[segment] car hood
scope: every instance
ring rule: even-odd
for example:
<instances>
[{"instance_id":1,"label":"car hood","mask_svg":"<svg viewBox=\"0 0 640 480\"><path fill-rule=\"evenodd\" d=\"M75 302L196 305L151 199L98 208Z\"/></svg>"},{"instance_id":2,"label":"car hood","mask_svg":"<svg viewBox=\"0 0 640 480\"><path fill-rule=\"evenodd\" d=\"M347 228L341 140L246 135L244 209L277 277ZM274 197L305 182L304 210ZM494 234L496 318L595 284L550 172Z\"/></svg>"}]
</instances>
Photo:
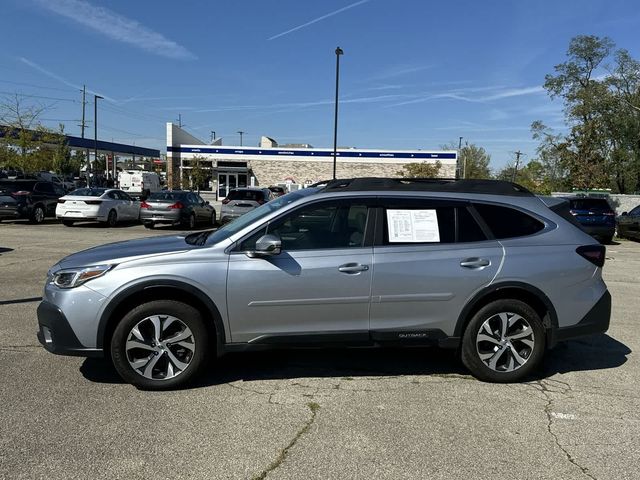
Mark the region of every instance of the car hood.
<instances>
[{"instance_id":1,"label":"car hood","mask_svg":"<svg viewBox=\"0 0 640 480\"><path fill-rule=\"evenodd\" d=\"M93 265L117 263L121 263L135 259L139 259L148 256L182 252L202 247L188 244L185 240L185 235L171 235L118 242L94 247L68 256L62 259L56 266L60 268L73 268Z\"/></svg>"}]
</instances>

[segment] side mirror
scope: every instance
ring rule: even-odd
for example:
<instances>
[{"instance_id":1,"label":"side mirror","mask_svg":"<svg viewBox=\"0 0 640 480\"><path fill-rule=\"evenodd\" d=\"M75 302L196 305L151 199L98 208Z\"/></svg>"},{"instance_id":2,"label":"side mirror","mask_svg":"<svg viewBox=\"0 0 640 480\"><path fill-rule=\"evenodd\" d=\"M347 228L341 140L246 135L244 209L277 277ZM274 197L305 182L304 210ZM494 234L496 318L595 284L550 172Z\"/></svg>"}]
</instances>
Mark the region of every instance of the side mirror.
<instances>
[{"instance_id":1,"label":"side mirror","mask_svg":"<svg viewBox=\"0 0 640 480\"><path fill-rule=\"evenodd\" d=\"M620 215L625 216L629 215L627 214L629 213L625 211Z\"/></svg>"},{"instance_id":2,"label":"side mirror","mask_svg":"<svg viewBox=\"0 0 640 480\"><path fill-rule=\"evenodd\" d=\"M259 238L256 242L255 250L253 251L247 252L247 255L252 258L259 257L265 257L270 256L277 255L281 253L281 240L277 235L268 234Z\"/></svg>"},{"instance_id":3,"label":"side mirror","mask_svg":"<svg viewBox=\"0 0 640 480\"><path fill-rule=\"evenodd\" d=\"M210 202L209 201L205 201L205 205L210 205Z\"/></svg>"}]
</instances>

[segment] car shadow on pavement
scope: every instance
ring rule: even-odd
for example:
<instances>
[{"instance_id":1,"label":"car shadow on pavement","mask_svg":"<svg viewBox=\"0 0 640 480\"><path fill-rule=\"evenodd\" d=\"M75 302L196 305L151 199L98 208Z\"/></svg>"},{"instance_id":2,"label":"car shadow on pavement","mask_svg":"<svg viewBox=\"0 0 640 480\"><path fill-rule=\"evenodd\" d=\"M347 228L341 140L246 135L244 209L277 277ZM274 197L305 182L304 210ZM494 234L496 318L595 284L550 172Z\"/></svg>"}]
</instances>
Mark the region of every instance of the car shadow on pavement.
<instances>
[{"instance_id":1,"label":"car shadow on pavement","mask_svg":"<svg viewBox=\"0 0 640 480\"><path fill-rule=\"evenodd\" d=\"M190 388L208 387L241 380L246 381L284 379L375 376L426 375L469 375L451 350L415 347L417 348L374 348L298 349L273 350L260 352L230 353L214 361ZM80 366L80 371L84 377L91 381L101 383L123 383L112 365L106 359L88 358Z\"/></svg>"},{"instance_id":2,"label":"car shadow on pavement","mask_svg":"<svg viewBox=\"0 0 640 480\"><path fill-rule=\"evenodd\" d=\"M0 255L4 253L6 253L10 252L14 250L13 248L5 247L0 247Z\"/></svg>"},{"instance_id":3,"label":"car shadow on pavement","mask_svg":"<svg viewBox=\"0 0 640 480\"><path fill-rule=\"evenodd\" d=\"M238 381L274 380L308 378L381 377L412 375L447 376L470 376L453 350L417 347L407 348L291 349L228 354L214 361L196 383L186 388L197 388L213 386ZM547 353L542 366L534 376L525 380L540 380L559 373L608 369L619 367L626 362L631 349L624 344L605 334L562 343ZM108 360L88 357L79 368L85 378L93 382L119 384L124 383Z\"/></svg>"},{"instance_id":4,"label":"car shadow on pavement","mask_svg":"<svg viewBox=\"0 0 640 480\"><path fill-rule=\"evenodd\" d=\"M627 357L632 351L628 346L606 334L599 334L561 343L547 353L537 377L539 379L545 378L558 373L609 369L619 367L627 361Z\"/></svg>"}]
</instances>

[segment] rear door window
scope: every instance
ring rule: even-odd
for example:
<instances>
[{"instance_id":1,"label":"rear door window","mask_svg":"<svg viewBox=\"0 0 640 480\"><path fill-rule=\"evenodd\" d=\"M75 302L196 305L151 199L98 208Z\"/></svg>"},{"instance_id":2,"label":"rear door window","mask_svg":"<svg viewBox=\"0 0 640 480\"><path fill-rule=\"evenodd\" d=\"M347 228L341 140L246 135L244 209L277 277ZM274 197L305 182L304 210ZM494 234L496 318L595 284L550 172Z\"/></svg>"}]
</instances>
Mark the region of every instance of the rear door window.
<instances>
[{"instance_id":1,"label":"rear door window","mask_svg":"<svg viewBox=\"0 0 640 480\"><path fill-rule=\"evenodd\" d=\"M409 245L439 243L454 243L482 241L488 239L484 232L468 209L468 204L464 202L455 202L427 199L385 199L383 211L381 218L382 228L378 228L378 238L376 244L381 245Z\"/></svg>"},{"instance_id":2,"label":"rear door window","mask_svg":"<svg viewBox=\"0 0 640 480\"><path fill-rule=\"evenodd\" d=\"M229 200L246 200L259 202L258 201L263 201L264 197L263 192L258 190L232 190L228 196Z\"/></svg>"}]
</instances>

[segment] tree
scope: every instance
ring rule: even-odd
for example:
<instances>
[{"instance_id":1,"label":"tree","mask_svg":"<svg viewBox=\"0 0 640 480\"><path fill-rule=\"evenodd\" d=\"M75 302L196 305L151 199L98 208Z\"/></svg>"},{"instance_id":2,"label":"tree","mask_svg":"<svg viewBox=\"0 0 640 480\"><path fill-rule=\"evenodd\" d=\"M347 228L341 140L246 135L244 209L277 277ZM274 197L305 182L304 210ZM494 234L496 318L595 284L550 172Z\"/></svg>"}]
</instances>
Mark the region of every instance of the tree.
<instances>
[{"instance_id":1,"label":"tree","mask_svg":"<svg viewBox=\"0 0 640 480\"><path fill-rule=\"evenodd\" d=\"M39 118L46 109L44 105L26 105L19 94L4 98L0 104L0 123L8 128L7 135L10 137L4 140L13 147L15 151L13 158L16 167L25 172L37 170L38 158L36 153L42 143L39 137L43 132L43 128L40 124Z\"/></svg>"},{"instance_id":2,"label":"tree","mask_svg":"<svg viewBox=\"0 0 640 480\"><path fill-rule=\"evenodd\" d=\"M563 160L573 186L580 189L608 186L607 160L609 145L604 130L609 91L605 82L593 78L595 72L610 54L614 46L613 42L607 37L587 36L581 35L571 39L567 53L568 60L555 66L555 75L546 75L544 86L551 98L561 97L565 107L565 116L567 123L572 126L566 140Z\"/></svg>"},{"instance_id":3,"label":"tree","mask_svg":"<svg viewBox=\"0 0 640 480\"><path fill-rule=\"evenodd\" d=\"M192 188L195 186L199 193L201 186L207 181L210 175L209 169L206 169L201 166L200 162L205 158L198 156L192 158L191 163L192 167L190 171L190 181Z\"/></svg>"},{"instance_id":4,"label":"tree","mask_svg":"<svg viewBox=\"0 0 640 480\"><path fill-rule=\"evenodd\" d=\"M442 165L440 161L436 161L435 163L419 162L409 163L404 165L402 170L397 172L395 175L406 178L433 178L438 177Z\"/></svg>"},{"instance_id":5,"label":"tree","mask_svg":"<svg viewBox=\"0 0 640 480\"><path fill-rule=\"evenodd\" d=\"M490 162L490 156L483 147L480 147L474 144L467 144L460 149L460 163L462 167L462 174L465 179L487 179L491 177L491 174L489 166Z\"/></svg>"},{"instance_id":6,"label":"tree","mask_svg":"<svg viewBox=\"0 0 640 480\"><path fill-rule=\"evenodd\" d=\"M471 143L467 143L460 148L459 152L460 178L473 179L487 179L491 178L490 162L491 158L484 148ZM442 146L443 150L458 150L457 145L450 143Z\"/></svg>"},{"instance_id":7,"label":"tree","mask_svg":"<svg viewBox=\"0 0 640 480\"><path fill-rule=\"evenodd\" d=\"M547 176L547 171L544 165L539 160L532 160L514 172L515 167L515 163L508 163L504 168L497 172L495 178L500 180L513 181L535 193L548 195L554 190L551 185Z\"/></svg>"}]
</instances>

